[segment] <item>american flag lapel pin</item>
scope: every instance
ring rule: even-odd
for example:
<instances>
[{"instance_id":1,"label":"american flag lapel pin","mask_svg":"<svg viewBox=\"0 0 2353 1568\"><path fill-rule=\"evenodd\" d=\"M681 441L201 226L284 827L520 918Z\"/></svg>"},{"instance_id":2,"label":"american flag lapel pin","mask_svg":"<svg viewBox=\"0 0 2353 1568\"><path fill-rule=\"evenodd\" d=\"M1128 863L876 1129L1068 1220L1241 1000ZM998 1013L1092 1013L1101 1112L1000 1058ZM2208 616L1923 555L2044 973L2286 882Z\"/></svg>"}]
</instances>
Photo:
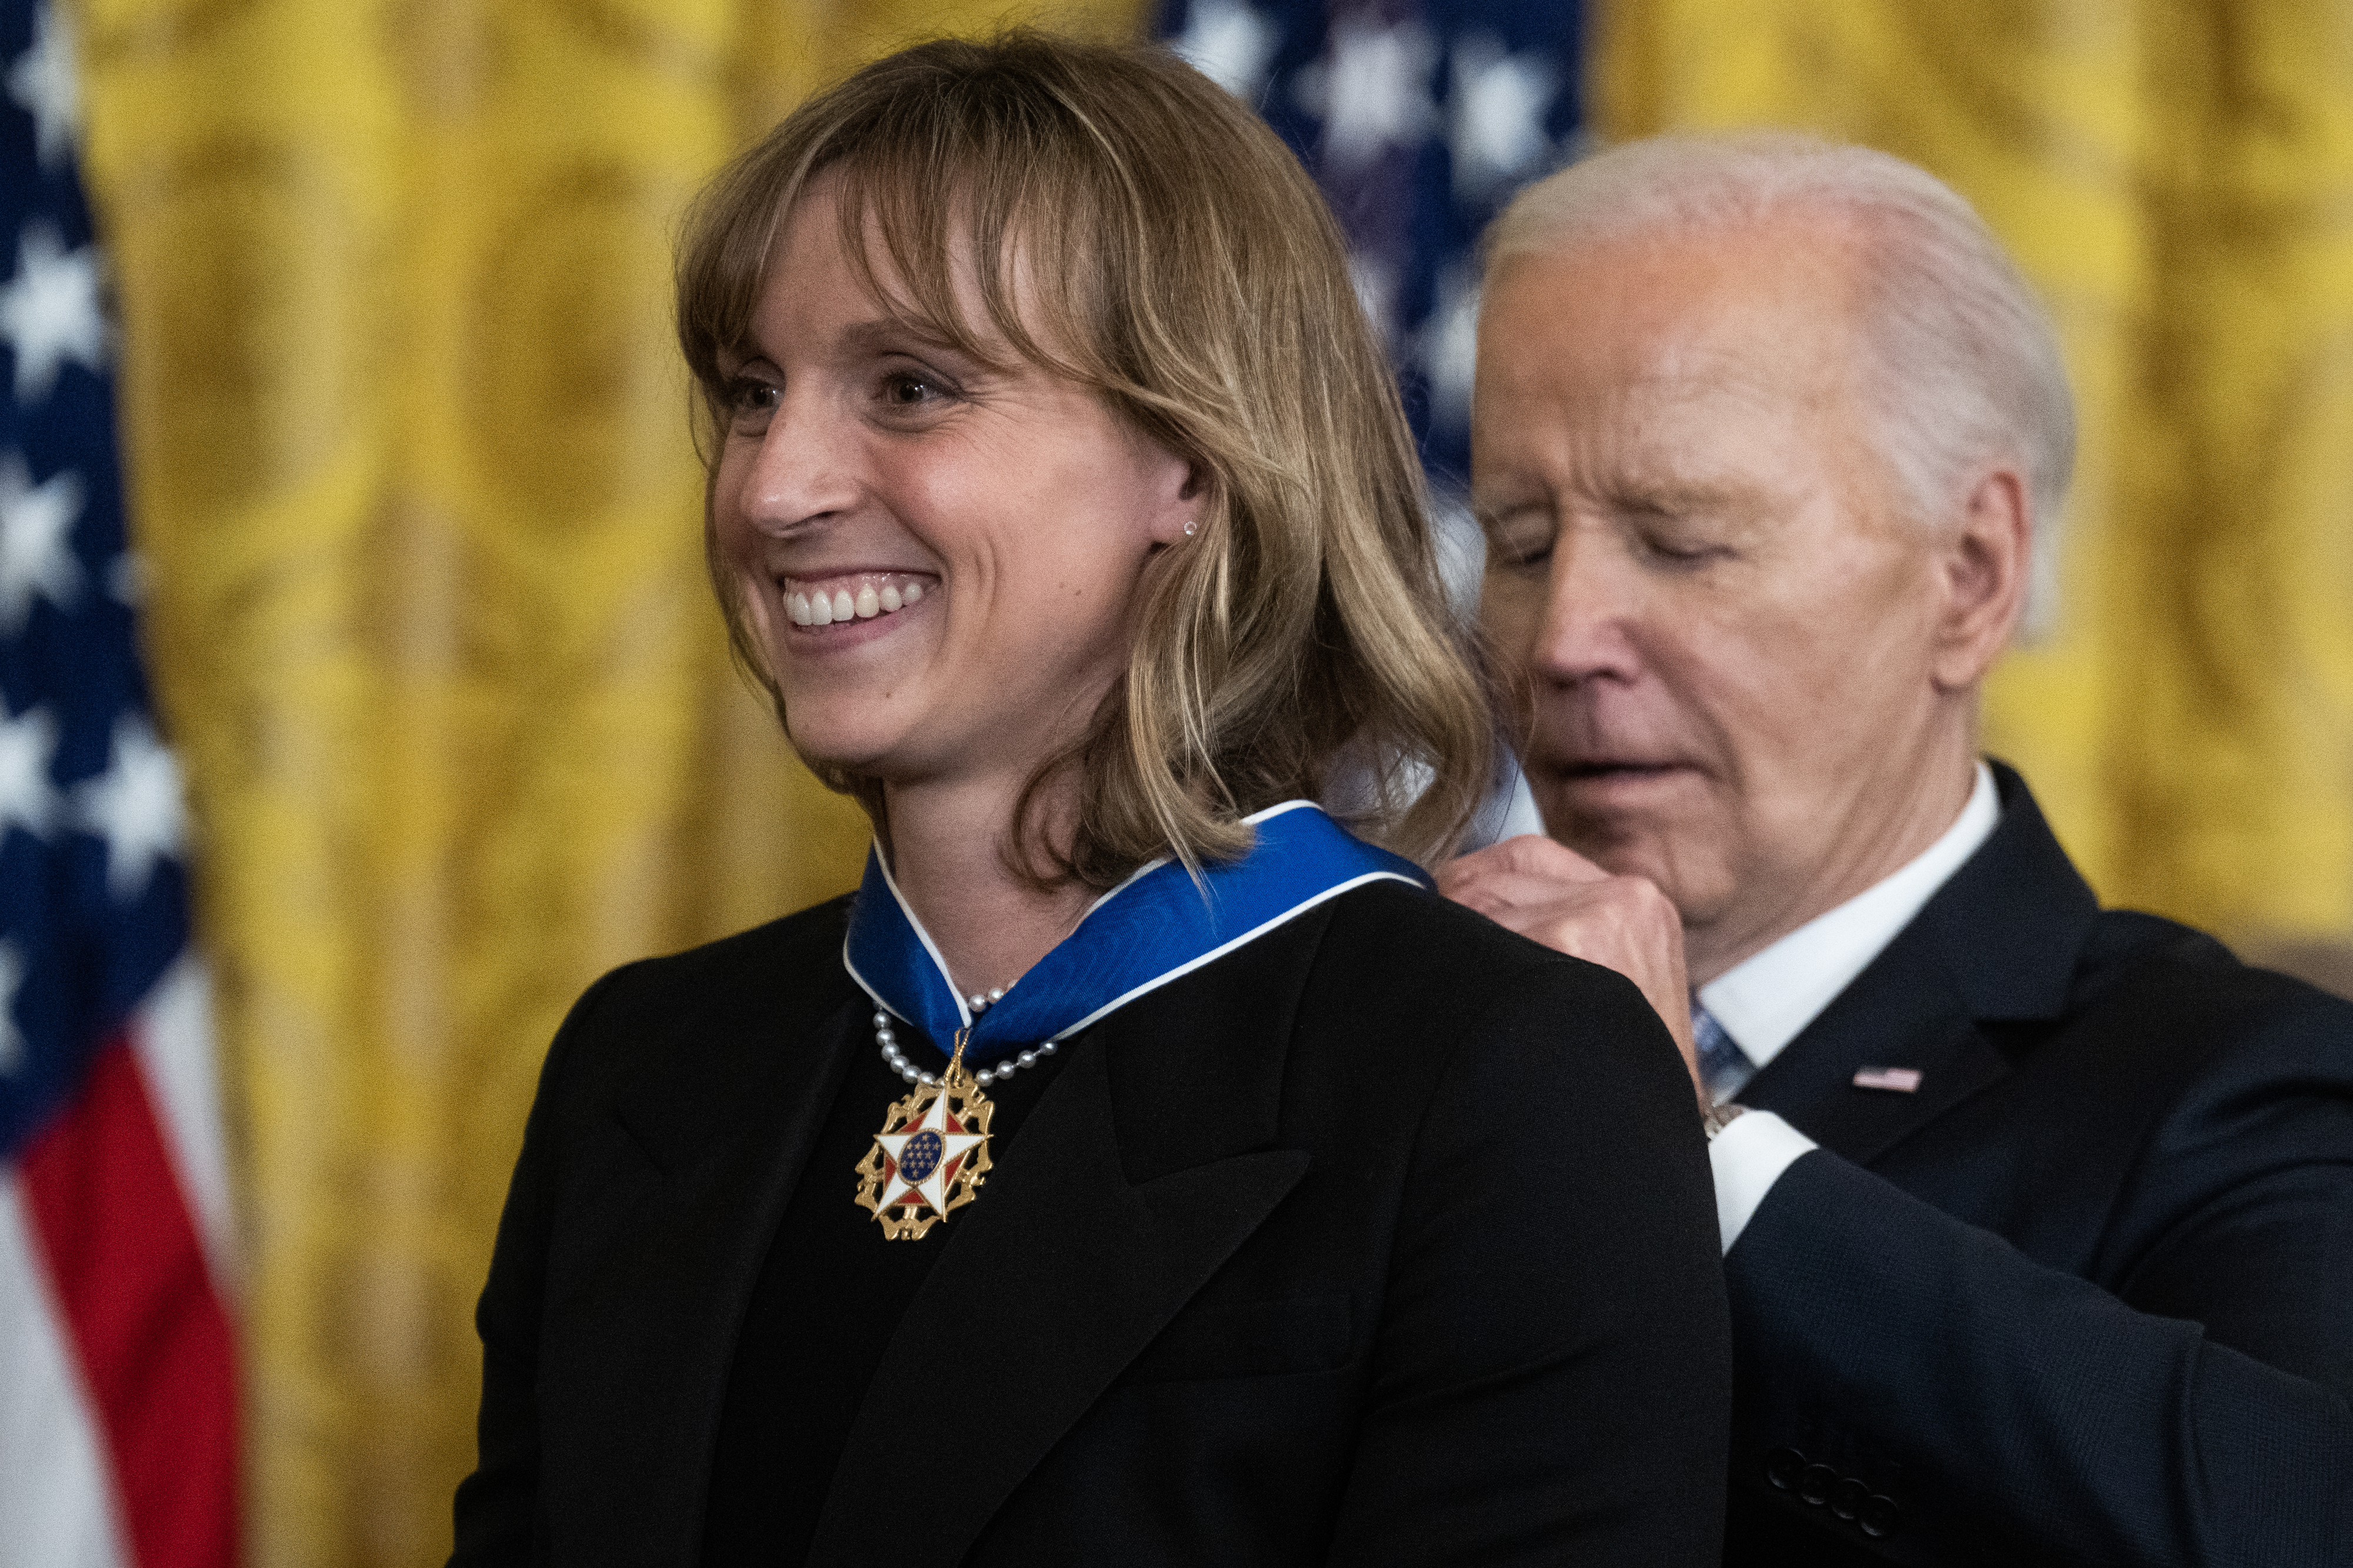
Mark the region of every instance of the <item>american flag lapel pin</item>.
<instances>
[{"instance_id":1,"label":"american flag lapel pin","mask_svg":"<svg viewBox=\"0 0 2353 1568\"><path fill-rule=\"evenodd\" d=\"M1852 1079L1853 1086L1862 1089L1910 1094L1919 1090L1923 1075L1919 1069L1908 1068L1867 1066L1857 1068Z\"/></svg>"}]
</instances>

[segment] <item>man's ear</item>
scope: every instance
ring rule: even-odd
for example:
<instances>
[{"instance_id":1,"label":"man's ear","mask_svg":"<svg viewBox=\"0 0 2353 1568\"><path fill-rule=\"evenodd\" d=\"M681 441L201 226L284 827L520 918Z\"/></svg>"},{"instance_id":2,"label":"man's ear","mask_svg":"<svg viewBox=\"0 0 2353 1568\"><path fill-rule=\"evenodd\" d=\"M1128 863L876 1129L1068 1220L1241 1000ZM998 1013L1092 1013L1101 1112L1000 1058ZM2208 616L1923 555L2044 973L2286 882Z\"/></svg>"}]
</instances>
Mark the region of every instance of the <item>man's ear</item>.
<instances>
[{"instance_id":1,"label":"man's ear","mask_svg":"<svg viewBox=\"0 0 2353 1568\"><path fill-rule=\"evenodd\" d=\"M1940 689L1957 690L1977 685L2002 652L2022 611L2031 563L2032 530L2031 498L2022 477L2014 468L1999 467L1983 473L1968 496L1963 517L1939 548L1938 570L1943 595L1933 676Z\"/></svg>"}]
</instances>

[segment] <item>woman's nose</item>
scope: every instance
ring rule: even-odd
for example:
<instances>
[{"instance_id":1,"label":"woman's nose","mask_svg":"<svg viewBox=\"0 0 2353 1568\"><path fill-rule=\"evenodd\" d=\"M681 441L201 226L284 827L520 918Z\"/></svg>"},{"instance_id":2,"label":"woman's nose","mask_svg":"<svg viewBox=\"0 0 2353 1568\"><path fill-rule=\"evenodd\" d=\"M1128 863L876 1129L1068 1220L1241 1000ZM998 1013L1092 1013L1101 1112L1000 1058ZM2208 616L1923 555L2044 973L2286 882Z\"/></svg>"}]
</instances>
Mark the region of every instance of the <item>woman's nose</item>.
<instances>
[{"instance_id":1,"label":"woman's nose","mask_svg":"<svg viewBox=\"0 0 2353 1568\"><path fill-rule=\"evenodd\" d=\"M856 475L857 441L837 416L815 396L787 392L773 410L744 477L740 502L745 521L765 533L779 535L818 523L851 507L860 489Z\"/></svg>"}]
</instances>

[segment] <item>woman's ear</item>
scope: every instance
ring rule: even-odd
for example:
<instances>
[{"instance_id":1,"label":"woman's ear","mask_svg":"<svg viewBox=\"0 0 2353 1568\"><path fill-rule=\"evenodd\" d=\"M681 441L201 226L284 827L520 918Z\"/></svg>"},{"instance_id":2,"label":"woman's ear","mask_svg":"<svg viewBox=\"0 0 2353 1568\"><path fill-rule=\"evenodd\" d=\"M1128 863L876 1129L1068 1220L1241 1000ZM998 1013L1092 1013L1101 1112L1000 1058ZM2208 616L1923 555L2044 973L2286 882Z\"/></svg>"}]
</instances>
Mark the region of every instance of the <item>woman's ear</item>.
<instances>
[{"instance_id":1,"label":"woman's ear","mask_svg":"<svg viewBox=\"0 0 2353 1568\"><path fill-rule=\"evenodd\" d=\"M1211 486L1206 471L1199 464L1175 453L1163 451L1159 460L1166 466L1156 470L1152 487L1155 500L1150 510L1148 535L1155 545L1170 545L1196 533L1209 500Z\"/></svg>"}]
</instances>

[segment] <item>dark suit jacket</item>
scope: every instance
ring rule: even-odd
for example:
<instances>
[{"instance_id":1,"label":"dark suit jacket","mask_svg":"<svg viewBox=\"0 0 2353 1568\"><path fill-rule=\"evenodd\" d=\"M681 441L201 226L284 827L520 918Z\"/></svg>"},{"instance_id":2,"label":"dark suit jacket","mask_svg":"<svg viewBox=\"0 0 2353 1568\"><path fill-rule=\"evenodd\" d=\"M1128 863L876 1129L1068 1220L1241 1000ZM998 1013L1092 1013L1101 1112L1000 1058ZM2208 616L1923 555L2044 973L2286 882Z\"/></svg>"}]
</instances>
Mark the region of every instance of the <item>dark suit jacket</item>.
<instances>
[{"instance_id":1,"label":"dark suit jacket","mask_svg":"<svg viewBox=\"0 0 2353 1568\"><path fill-rule=\"evenodd\" d=\"M2285 977L2242 966L2211 939L2156 917L2100 910L2013 772L1997 767L2004 815L1993 835L1886 951L1739 1096L1778 1113L1825 1146L1788 1168L1727 1257L1738 1371L1727 1563L2353 1564L2353 1007ZM1853 1088L1862 1065L1917 1068L1922 1086L1911 1095Z\"/></svg>"},{"instance_id":2,"label":"dark suit jacket","mask_svg":"<svg viewBox=\"0 0 2353 1568\"><path fill-rule=\"evenodd\" d=\"M1688 1082L1657 1019L1620 976L1549 953L1429 894L1383 882L1351 891L1110 1016L1085 1033L1006 1146L978 1199L923 1243L945 1248L910 1307L853 1427L808 1561L823 1564L1395 1563L1705 1563L1718 1552L1731 1369L1710 1181ZM770 1238L849 1054L873 1049L868 1004L841 969L846 900L697 951L616 971L581 999L549 1055L477 1318L486 1350L480 1469L459 1491L457 1562L687 1566L696 1558L714 1432L740 1321ZM910 1454L905 1415L947 1404L937 1452Z\"/></svg>"}]
</instances>

